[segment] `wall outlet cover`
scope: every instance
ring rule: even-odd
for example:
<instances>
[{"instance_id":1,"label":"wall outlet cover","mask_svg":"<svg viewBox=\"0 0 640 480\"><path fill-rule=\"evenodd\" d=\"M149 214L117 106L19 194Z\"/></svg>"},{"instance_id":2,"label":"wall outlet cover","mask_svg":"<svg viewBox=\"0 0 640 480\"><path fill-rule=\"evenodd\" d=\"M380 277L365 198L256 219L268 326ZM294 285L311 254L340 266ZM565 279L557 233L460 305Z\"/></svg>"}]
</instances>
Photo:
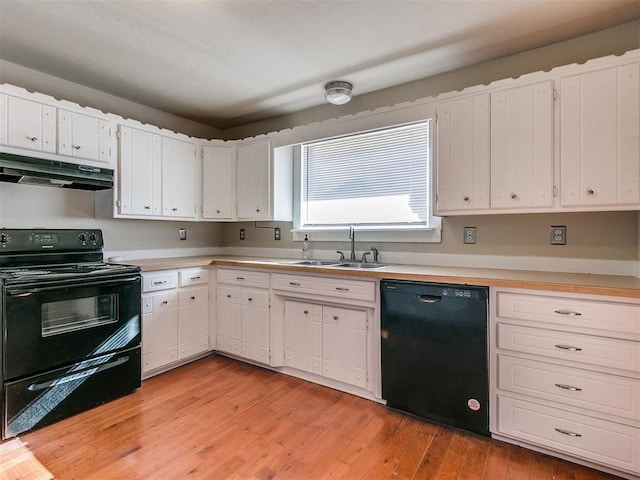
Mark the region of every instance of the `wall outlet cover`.
<instances>
[{"instance_id":1,"label":"wall outlet cover","mask_svg":"<svg viewBox=\"0 0 640 480\"><path fill-rule=\"evenodd\" d=\"M476 242L476 227L464 227L464 235L463 240L465 244L475 244Z\"/></svg>"},{"instance_id":2,"label":"wall outlet cover","mask_svg":"<svg viewBox=\"0 0 640 480\"><path fill-rule=\"evenodd\" d=\"M240 230L240 240L245 240L245 230L246 229L242 228Z\"/></svg>"},{"instance_id":3,"label":"wall outlet cover","mask_svg":"<svg viewBox=\"0 0 640 480\"><path fill-rule=\"evenodd\" d=\"M566 226L550 226L550 245L566 245Z\"/></svg>"}]
</instances>

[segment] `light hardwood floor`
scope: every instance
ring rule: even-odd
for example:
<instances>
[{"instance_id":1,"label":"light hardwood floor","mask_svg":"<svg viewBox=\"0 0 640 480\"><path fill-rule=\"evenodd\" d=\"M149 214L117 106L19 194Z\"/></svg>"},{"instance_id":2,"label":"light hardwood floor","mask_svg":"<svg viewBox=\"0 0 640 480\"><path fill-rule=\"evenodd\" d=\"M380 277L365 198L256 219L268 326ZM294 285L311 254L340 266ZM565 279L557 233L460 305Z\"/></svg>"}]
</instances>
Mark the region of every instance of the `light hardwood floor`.
<instances>
[{"instance_id":1,"label":"light hardwood floor","mask_svg":"<svg viewBox=\"0 0 640 480\"><path fill-rule=\"evenodd\" d=\"M220 356L214 355L145 381L136 393L21 437L40 461L60 480L78 480L271 479L464 479L599 480L619 478L515 446L424 421L389 409L379 404L307 382Z\"/></svg>"}]
</instances>

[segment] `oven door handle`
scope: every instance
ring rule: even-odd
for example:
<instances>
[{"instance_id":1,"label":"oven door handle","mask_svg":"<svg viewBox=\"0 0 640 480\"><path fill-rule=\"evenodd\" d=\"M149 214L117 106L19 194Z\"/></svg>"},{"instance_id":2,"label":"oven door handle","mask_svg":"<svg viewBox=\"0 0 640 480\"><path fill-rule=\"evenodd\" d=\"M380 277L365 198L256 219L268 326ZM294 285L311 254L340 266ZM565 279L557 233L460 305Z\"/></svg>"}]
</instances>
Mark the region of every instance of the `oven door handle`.
<instances>
[{"instance_id":1,"label":"oven door handle","mask_svg":"<svg viewBox=\"0 0 640 480\"><path fill-rule=\"evenodd\" d=\"M94 281L83 283L62 284L62 285L49 286L30 288L7 288L6 291L7 296L16 297L26 297L37 293L58 290L62 288L69 289L71 288L82 287L107 286L112 285L121 285L127 283L131 283L140 282L140 276L133 276L126 278L112 279L100 281Z\"/></svg>"},{"instance_id":2,"label":"oven door handle","mask_svg":"<svg viewBox=\"0 0 640 480\"><path fill-rule=\"evenodd\" d=\"M31 384L26 389L30 391L36 391L43 390L70 382L85 378L95 374L121 365L129 361L129 356L124 356L115 360L95 367L91 367L56 379L44 382Z\"/></svg>"}]
</instances>

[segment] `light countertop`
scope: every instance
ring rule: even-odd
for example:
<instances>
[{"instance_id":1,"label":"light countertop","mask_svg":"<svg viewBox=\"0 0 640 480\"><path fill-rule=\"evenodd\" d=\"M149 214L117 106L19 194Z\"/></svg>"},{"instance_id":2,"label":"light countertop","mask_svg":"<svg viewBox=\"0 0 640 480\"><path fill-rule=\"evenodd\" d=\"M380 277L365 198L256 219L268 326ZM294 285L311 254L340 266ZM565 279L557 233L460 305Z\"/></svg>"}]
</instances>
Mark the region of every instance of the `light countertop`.
<instances>
[{"instance_id":1,"label":"light countertop","mask_svg":"<svg viewBox=\"0 0 640 480\"><path fill-rule=\"evenodd\" d=\"M378 269L356 269L294 265L282 262L292 262L296 259L285 259L222 255L205 256L156 258L129 260L122 262L141 266L143 272L207 266L218 266L252 268L303 274L318 274L378 279L408 280L515 288L616 296L632 298L640 298L640 278L629 276L549 272L522 270L432 266L422 265L394 264Z\"/></svg>"}]
</instances>

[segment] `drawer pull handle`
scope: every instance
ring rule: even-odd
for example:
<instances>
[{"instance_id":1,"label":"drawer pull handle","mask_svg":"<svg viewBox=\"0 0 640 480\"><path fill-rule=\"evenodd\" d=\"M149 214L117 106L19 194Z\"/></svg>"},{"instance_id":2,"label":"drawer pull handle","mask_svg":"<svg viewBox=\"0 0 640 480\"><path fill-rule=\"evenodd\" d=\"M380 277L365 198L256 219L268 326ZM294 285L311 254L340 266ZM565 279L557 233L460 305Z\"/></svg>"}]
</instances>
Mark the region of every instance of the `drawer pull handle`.
<instances>
[{"instance_id":1,"label":"drawer pull handle","mask_svg":"<svg viewBox=\"0 0 640 480\"><path fill-rule=\"evenodd\" d=\"M556 427L555 430L561 434L573 437L582 437L582 434L559 428Z\"/></svg>"},{"instance_id":2,"label":"drawer pull handle","mask_svg":"<svg viewBox=\"0 0 640 480\"><path fill-rule=\"evenodd\" d=\"M190 277L190 280L197 280L201 278L201 276L194 276Z\"/></svg>"},{"instance_id":3,"label":"drawer pull handle","mask_svg":"<svg viewBox=\"0 0 640 480\"><path fill-rule=\"evenodd\" d=\"M560 344L556 344L555 347L561 349L571 351L582 351L582 348L568 345Z\"/></svg>"},{"instance_id":4,"label":"drawer pull handle","mask_svg":"<svg viewBox=\"0 0 640 480\"><path fill-rule=\"evenodd\" d=\"M583 315L579 312L577 312L569 310L555 310L554 312L561 315L574 316L580 316Z\"/></svg>"},{"instance_id":5,"label":"drawer pull handle","mask_svg":"<svg viewBox=\"0 0 640 480\"><path fill-rule=\"evenodd\" d=\"M571 391L578 392L582 391L584 389L577 387L576 387L569 385L557 383L554 385L559 388Z\"/></svg>"},{"instance_id":6,"label":"drawer pull handle","mask_svg":"<svg viewBox=\"0 0 640 480\"><path fill-rule=\"evenodd\" d=\"M165 280L157 280L152 282L154 286L158 285L162 285L167 283L167 281Z\"/></svg>"},{"instance_id":7,"label":"drawer pull handle","mask_svg":"<svg viewBox=\"0 0 640 480\"><path fill-rule=\"evenodd\" d=\"M299 286L302 284L295 282L289 282L289 285L292 286Z\"/></svg>"},{"instance_id":8,"label":"drawer pull handle","mask_svg":"<svg viewBox=\"0 0 640 480\"><path fill-rule=\"evenodd\" d=\"M349 288L341 287L336 287L336 290L339 291L349 291Z\"/></svg>"},{"instance_id":9,"label":"drawer pull handle","mask_svg":"<svg viewBox=\"0 0 640 480\"><path fill-rule=\"evenodd\" d=\"M245 278L243 277L236 277L236 280L245 280Z\"/></svg>"}]
</instances>

